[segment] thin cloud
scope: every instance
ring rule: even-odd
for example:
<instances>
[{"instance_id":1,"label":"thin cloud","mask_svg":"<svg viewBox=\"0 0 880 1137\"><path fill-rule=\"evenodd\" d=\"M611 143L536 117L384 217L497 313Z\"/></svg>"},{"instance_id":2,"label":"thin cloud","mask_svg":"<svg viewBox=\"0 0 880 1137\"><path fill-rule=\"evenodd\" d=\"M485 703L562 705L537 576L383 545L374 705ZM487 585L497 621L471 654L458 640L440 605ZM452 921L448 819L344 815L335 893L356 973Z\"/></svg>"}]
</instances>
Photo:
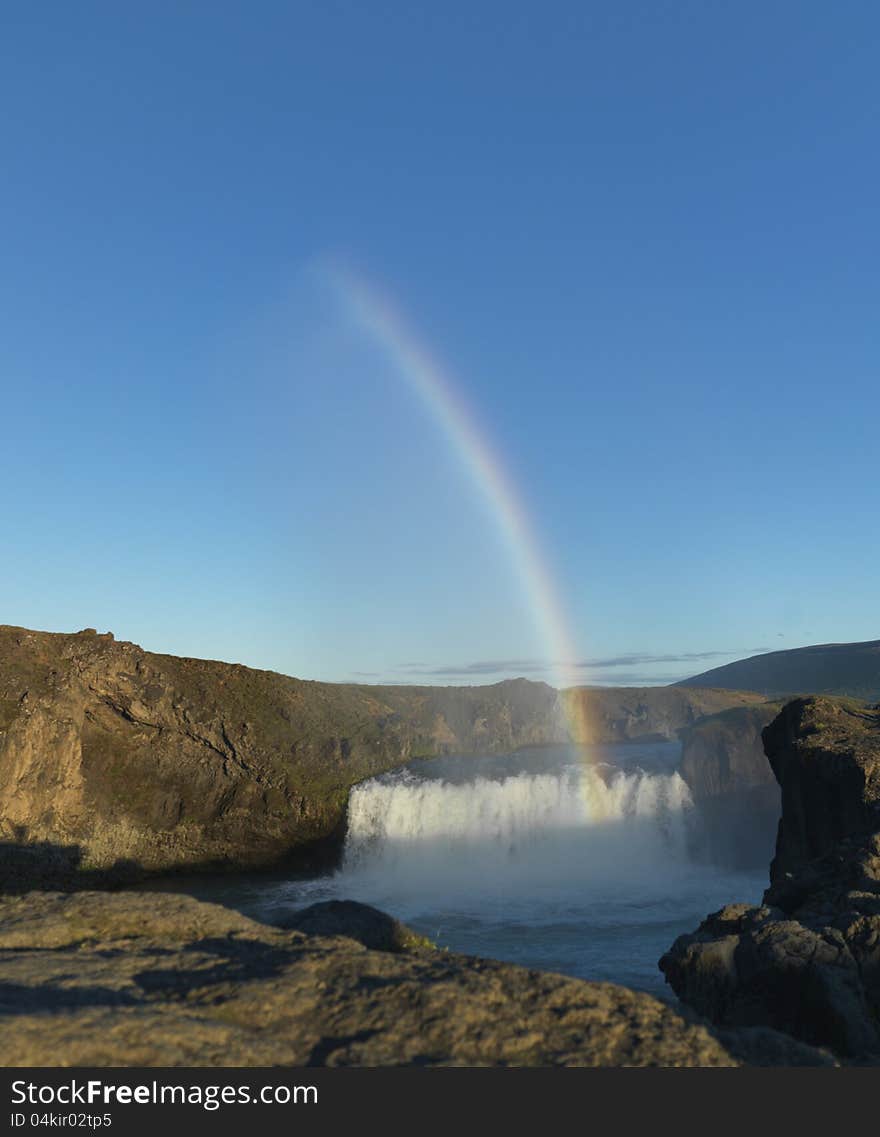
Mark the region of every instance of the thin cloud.
<instances>
[{"instance_id":1,"label":"thin cloud","mask_svg":"<svg viewBox=\"0 0 880 1137\"><path fill-rule=\"evenodd\" d=\"M745 654L760 654L770 649L758 648L745 653L741 650L714 650L698 652L668 653L629 653L617 656L582 660L563 663L532 659L509 659L472 661L439 666L416 663L401 664L395 669L395 673L424 677L467 677L491 675L514 672L518 674L543 674L559 670L575 670L589 672L603 672L610 669L672 664L697 664L715 660L741 657ZM664 675L639 674L634 680L669 681ZM625 681L618 676L612 681L619 683Z\"/></svg>"},{"instance_id":2,"label":"thin cloud","mask_svg":"<svg viewBox=\"0 0 880 1137\"><path fill-rule=\"evenodd\" d=\"M589 688L663 686L672 685L688 677L680 674L671 675L654 673L629 673L612 672L594 674L578 686Z\"/></svg>"},{"instance_id":3,"label":"thin cloud","mask_svg":"<svg viewBox=\"0 0 880 1137\"><path fill-rule=\"evenodd\" d=\"M719 650L712 651L656 654L650 653L632 653L614 657L581 661L573 665L578 668L587 669L612 668L652 664L704 662L710 660L741 655L741 651ZM768 649L752 649L752 654L758 654Z\"/></svg>"},{"instance_id":4,"label":"thin cloud","mask_svg":"<svg viewBox=\"0 0 880 1137\"><path fill-rule=\"evenodd\" d=\"M433 667L424 665L402 665L395 670L399 673L429 677L489 675L512 671L525 672L545 672L551 668L549 664L535 660L515 660L502 660L480 661Z\"/></svg>"}]
</instances>

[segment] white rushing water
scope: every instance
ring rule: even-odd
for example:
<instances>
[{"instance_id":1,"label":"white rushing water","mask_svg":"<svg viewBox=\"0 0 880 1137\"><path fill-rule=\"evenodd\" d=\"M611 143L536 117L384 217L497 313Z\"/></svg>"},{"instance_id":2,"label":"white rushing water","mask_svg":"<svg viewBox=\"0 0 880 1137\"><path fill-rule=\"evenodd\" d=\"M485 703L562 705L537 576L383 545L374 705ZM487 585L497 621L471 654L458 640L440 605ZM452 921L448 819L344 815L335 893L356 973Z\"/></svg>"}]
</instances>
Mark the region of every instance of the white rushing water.
<instances>
[{"instance_id":1,"label":"white rushing water","mask_svg":"<svg viewBox=\"0 0 880 1137\"><path fill-rule=\"evenodd\" d=\"M686 814L692 804L688 788L678 774L610 772L604 777L594 769L573 765L550 773L518 773L500 780L481 776L459 783L407 772L361 784L351 792L342 877L357 892L376 887L414 901L429 894L462 903L521 900L532 906L542 894L579 893L590 883L608 890L643 880L660 866L678 862L687 856Z\"/></svg>"},{"instance_id":2,"label":"white rushing water","mask_svg":"<svg viewBox=\"0 0 880 1137\"><path fill-rule=\"evenodd\" d=\"M644 747L607 747L594 767L578 762L570 750L532 752L499 759L447 759L416 763L411 768L367 781L351 790L343 865L333 876L275 884L263 892L255 913L271 920L272 912L331 898L356 899L382 908L451 950L483 955L589 978L610 980L665 993L656 961L680 933L694 929L705 915L729 902L758 900L768 874L735 872L693 860L690 852L695 812L687 786L673 768L679 749L669 743Z\"/></svg>"}]
</instances>

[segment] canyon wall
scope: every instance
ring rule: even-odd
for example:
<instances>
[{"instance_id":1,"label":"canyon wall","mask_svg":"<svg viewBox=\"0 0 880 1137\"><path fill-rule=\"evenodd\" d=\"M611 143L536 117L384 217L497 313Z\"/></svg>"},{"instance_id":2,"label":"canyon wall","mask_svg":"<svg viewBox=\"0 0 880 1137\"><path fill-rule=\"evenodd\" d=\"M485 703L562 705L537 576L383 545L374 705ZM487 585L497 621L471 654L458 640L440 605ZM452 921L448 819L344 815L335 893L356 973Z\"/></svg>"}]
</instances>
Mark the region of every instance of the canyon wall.
<instances>
[{"instance_id":1,"label":"canyon wall","mask_svg":"<svg viewBox=\"0 0 880 1137\"><path fill-rule=\"evenodd\" d=\"M764 747L781 790L782 814L768 888L762 906L731 905L707 917L695 932L679 938L659 963L678 997L722 1028L771 1027L810 1044L829 1048L844 1061L875 1064L880 1060L880 709L849 700L809 698L789 702L763 733Z\"/></svg>"},{"instance_id":2,"label":"canyon wall","mask_svg":"<svg viewBox=\"0 0 880 1137\"><path fill-rule=\"evenodd\" d=\"M444 754L489 754L570 741L570 722L590 723L587 742L670 737L708 713L761 700L751 694L670 688L555 691L551 686L519 679L482 687L366 686L310 682L233 664L155 654L92 630L60 635L0 626L0 887L19 887L87 871L96 879L126 880L144 871L233 868L270 864L293 852L321 856L340 840L351 785L416 758Z\"/></svg>"}]
</instances>

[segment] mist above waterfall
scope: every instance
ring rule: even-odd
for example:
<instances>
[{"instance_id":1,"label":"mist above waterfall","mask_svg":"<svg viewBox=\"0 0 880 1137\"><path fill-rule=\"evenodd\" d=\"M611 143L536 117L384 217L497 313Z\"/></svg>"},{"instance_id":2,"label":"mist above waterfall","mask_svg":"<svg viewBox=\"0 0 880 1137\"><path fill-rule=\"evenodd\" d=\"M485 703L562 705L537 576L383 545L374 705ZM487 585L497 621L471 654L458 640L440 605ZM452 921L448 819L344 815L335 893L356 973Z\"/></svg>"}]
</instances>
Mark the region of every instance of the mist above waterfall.
<instances>
[{"instance_id":1,"label":"mist above waterfall","mask_svg":"<svg viewBox=\"0 0 880 1137\"><path fill-rule=\"evenodd\" d=\"M453 894L458 904L468 897L494 902L501 897L518 900L589 889L614 890L624 883L632 885L687 859L687 816L693 805L686 785L678 774L596 768L567 762L541 773L518 769L503 776L471 775L469 780L450 779L435 770L430 777L409 770L369 781L352 790L342 876L356 891L373 887L394 891L410 902L419 896Z\"/></svg>"}]
</instances>

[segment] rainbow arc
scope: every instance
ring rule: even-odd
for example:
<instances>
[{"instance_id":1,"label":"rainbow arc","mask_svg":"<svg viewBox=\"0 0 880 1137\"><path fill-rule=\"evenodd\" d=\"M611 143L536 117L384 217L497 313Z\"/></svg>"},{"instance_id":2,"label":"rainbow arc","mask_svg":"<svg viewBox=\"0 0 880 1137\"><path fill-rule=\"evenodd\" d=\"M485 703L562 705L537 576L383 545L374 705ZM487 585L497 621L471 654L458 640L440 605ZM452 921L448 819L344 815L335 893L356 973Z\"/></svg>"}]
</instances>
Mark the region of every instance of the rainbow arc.
<instances>
[{"instance_id":1,"label":"rainbow arc","mask_svg":"<svg viewBox=\"0 0 880 1137\"><path fill-rule=\"evenodd\" d=\"M334 264L326 272L350 319L381 348L401 379L417 395L469 475L474 486L487 503L523 589L550 660L555 685L561 692L578 684L575 663L577 655L555 580L514 482L488 436L463 398L460 386L412 330L400 310L380 288L346 266ZM592 739L584 700L571 691L560 696L573 742L582 746Z\"/></svg>"}]
</instances>

